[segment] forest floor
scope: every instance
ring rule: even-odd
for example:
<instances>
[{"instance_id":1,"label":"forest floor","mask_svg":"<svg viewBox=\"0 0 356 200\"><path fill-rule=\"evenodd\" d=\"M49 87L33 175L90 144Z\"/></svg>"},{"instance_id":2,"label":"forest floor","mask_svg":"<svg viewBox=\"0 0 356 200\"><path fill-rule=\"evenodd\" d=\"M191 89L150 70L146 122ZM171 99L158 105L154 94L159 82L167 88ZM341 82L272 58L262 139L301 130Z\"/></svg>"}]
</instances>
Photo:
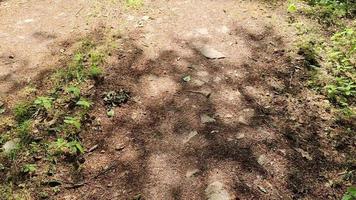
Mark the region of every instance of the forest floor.
<instances>
[{"instance_id":1,"label":"forest floor","mask_svg":"<svg viewBox=\"0 0 356 200\"><path fill-rule=\"evenodd\" d=\"M338 182L349 169L347 164L349 147L337 150L327 134L332 130L338 130L334 123L329 103L325 97L308 89L304 83L308 78L308 71L303 65L303 57L297 54L293 45L297 39L297 31L290 24L290 18L286 11L287 4L257 1L209 1L203 0L181 1L131 1L126 2L111 0L94 1L46 0L0 0L0 97L6 108L3 118L15 124L10 110L20 101L48 95L53 86L51 76L55 71L68 65L84 38L94 44L92 48L101 50L103 74L97 79L83 81L80 85L83 96L92 102L91 109L84 115L90 122L81 119L82 124L77 136L86 151L72 160L72 156L61 156L50 162L46 158L48 150L36 151L36 156L24 153L29 158L3 162L0 178L10 183L0 199L99 199L212 199L340 199L347 188ZM51 120L49 113L33 115L31 134L46 134L32 141L36 143L57 141L55 135L41 126ZM126 90L131 97L119 106L108 105L102 96L111 91L121 92ZM0 133L11 133L16 125L2 124ZM37 170L19 168L22 163L31 163ZM56 96L52 101L55 110L60 98ZM84 64L92 54L84 52ZM55 165L54 172L48 173L48 167ZM46 180L57 180L47 184L43 184Z\"/></svg>"}]
</instances>

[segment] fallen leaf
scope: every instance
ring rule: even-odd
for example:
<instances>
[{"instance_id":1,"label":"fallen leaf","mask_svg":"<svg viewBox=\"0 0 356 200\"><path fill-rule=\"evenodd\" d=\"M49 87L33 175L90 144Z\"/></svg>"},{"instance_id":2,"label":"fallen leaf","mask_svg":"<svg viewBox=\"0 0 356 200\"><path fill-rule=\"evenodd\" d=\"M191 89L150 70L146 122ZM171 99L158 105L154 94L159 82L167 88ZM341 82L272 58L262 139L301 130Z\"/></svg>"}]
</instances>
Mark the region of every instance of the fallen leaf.
<instances>
[{"instance_id":1,"label":"fallen leaf","mask_svg":"<svg viewBox=\"0 0 356 200\"><path fill-rule=\"evenodd\" d=\"M313 159L308 152L307 152L300 148L295 148L296 151L300 153L301 153L302 157L306 158L308 160L313 160Z\"/></svg>"},{"instance_id":2,"label":"fallen leaf","mask_svg":"<svg viewBox=\"0 0 356 200\"><path fill-rule=\"evenodd\" d=\"M186 76L182 78L184 82L189 82L191 80L191 76L189 75Z\"/></svg>"}]
</instances>

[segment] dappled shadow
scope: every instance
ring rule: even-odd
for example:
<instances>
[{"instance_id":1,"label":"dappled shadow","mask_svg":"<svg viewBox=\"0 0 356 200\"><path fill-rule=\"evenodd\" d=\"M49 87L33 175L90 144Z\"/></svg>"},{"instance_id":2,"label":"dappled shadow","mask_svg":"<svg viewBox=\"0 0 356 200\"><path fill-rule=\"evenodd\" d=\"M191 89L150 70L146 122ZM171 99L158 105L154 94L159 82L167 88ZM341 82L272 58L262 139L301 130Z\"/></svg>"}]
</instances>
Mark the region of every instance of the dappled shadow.
<instances>
[{"instance_id":1,"label":"dappled shadow","mask_svg":"<svg viewBox=\"0 0 356 200\"><path fill-rule=\"evenodd\" d=\"M343 167L323 155L327 150L320 135L323 129L322 120L318 115L321 109L305 98L303 87L299 82L305 77L303 70L296 71L296 64L286 53L282 38L276 34L272 28L266 27L264 31L257 35L237 26L234 34L246 40L253 55L238 66L221 60L207 60L187 41L186 49L193 51L192 55L184 57L173 51L163 51L156 59L146 59L142 50L129 40L120 41L125 48L115 50L106 64L106 74L103 82L98 84L90 96L96 105L91 114L102 123L99 129L89 128L81 136L87 149L98 144L98 149L85 155L84 171L74 181L85 181L82 185L65 190L65 194L80 199L130 199L134 198L153 199L206 199L205 188L214 181L221 181L235 199L264 199L333 198L341 189L324 189L326 179L321 176ZM128 103L115 109L115 116L111 119L106 116L106 108L102 99L103 92L124 89L130 91L132 97ZM310 159L296 150L302 149L310 154ZM191 169L198 170L192 175L186 175ZM189 74L190 80L181 80Z\"/></svg>"}]
</instances>

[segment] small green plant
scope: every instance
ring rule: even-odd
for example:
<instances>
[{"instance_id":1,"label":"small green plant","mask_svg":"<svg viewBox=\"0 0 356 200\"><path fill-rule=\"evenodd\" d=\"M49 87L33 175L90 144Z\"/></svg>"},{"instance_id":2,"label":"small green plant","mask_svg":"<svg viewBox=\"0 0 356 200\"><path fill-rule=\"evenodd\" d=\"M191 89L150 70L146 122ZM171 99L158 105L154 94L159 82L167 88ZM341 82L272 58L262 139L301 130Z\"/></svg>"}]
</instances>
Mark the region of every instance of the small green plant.
<instances>
[{"instance_id":1,"label":"small green plant","mask_svg":"<svg viewBox=\"0 0 356 200\"><path fill-rule=\"evenodd\" d=\"M97 78L101 76L103 74L103 70L95 64L94 64L90 67L89 72L89 76L93 78Z\"/></svg>"},{"instance_id":2,"label":"small green plant","mask_svg":"<svg viewBox=\"0 0 356 200\"><path fill-rule=\"evenodd\" d=\"M92 104L93 103L83 98L82 98L75 104L81 106L85 109L89 109Z\"/></svg>"},{"instance_id":3,"label":"small green plant","mask_svg":"<svg viewBox=\"0 0 356 200\"><path fill-rule=\"evenodd\" d=\"M115 113L113 109L111 109L107 111L107 115L108 117L112 117L116 114Z\"/></svg>"},{"instance_id":4,"label":"small green plant","mask_svg":"<svg viewBox=\"0 0 356 200\"><path fill-rule=\"evenodd\" d=\"M352 80L342 77L336 77L334 83L330 84L325 87L327 91L328 97L333 100L340 105L344 107L348 106L348 98L351 97L356 96L356 84Z\"/></svg>"},{"instance_id":5,"label":"small green plant","mask_svg":"<svg viewBox=\"0 0 356 200\"><path fill-rule=\"evenodd\" d=\"M84 80L85 76L84 69L84 54L79 52L75 54L72 62L64 72L62 73L64 77L63 78L68 81L74 80L74 79L80 82Z\"/></svg>"},{"instance_id":6,"label":"small green plant","mask_svg":"<svg viewBox=\"0 0 356 200\"><path fill-rule=\"evenodd\" d=\"M24 173L31 174L32 174L37 170L37 166L34 164L27 164L23 166L21 171Z\"/></svg>"},{"instance_id":7,"label":"small green plant","mask_svg":"<svg viewBox=\"0 0 356 200\"><path fill-rule=\"evenodd\" d=\"M22 122L27 120L30 119L35 112L36 110L32 104L27 102L22 102L24 103L20 103L15 106L14 111L15 118L18 122Z\"/></svg>"},{"instance_id":8,"label":"small green plant","mask_svg":"<svg viewBox=\"0 0 356 200\"><path fill-rule=\"evenodd\" d=\"M72 86L70 86L66 89L67 93L72 94L76 97L79 97L80 95L80 89L78 87L74 86L70 85Z\"/></svg>"},{"instance_id":9,"label":"small green plant","mask_svg":"<svg viewBox=\"0 0 356 200\"><path fill-rule=\"evenodd\" d=\"M291 3L291 5L290 3L287 9L287 10L289 13L293 13L297 11L297 6L293 3Z\"/></svg>"},{"instance_id":10,"label":"small green plant","mask_svg":"<svg viewBox=\"0 0 356 200\"><path fill-rule=\"evenodd\" d=\"M38 105L46 109L47 110L49 110L52 106L54 98L50 97L41 96L37 98L34 102L34 104Z\"/></svg>"},{"instance_id":11,"label":"small green plant","mask_svg":"<svg viewBox=\"0 0 356 200\"><path fill-rule=\"evenodd\" d=\"M17 129L17 134L18 132L20 139L21 137L21 141L26 142L28 142L29 138L29 134L32 122L30 121L32 120L28 120L26 121L25 121L19 124L18 128Z\"/></svg>"},{"instance_id":12,"label":"small green plant","mask_svg":"<svg viewBox=\"0 0 356 200\"><path fill-rule=\"evenodd\" d=\"M342 200L356 200L356 187L349 187L343 197Z\"/></svg>"},{"instance_id":13,"label":"small green plant","mask_svg":"<svg viewBox=\"0 0 356 200\"><path fill-rule=\"evenodd\" d=\"M62 138L58 138L57 141L53 142L50 146L50 149L56 154L60 154L67 153L71 154L84 153L84 150L80 143L76 140L69 142L66 140Z\"/></svg>"},{"instance_id":14,"label":"small green plant","mask_svg":"<svg viewBox=\"0 0 356 200\"><path fill-rule=\"evenodd\" d=\"M40 152L41 150L41 149L40 145L35 142L33 142L29 144L29 151L32 155Z\"/></svg>"},{"instance_id":15,"label":"small green plant","mask_svg":"<svg viewBox=\"0 0 356 200\"><path fill-rule=\"evenodd\" d=\"M60 154L64 152L66 152L67 141L62 138L58 138L55 142L52 142L49 146L53 153L56 154Z\"/></svg>"},{"instance_id":16,"label":"small green plant","mask_svg":"<svg viewBox=\"0 0 356 200\"><path fill-rule=\"evenodd\" d=\"M64 122L65 123L73 126L78 130L80 130L81 126L81 123L79 118L77 117L65 117Z\"/></svg>"},{"instance_id":17,"label":"small green plant","mask_svg":"<svg viewBox=\"0 0 356 200\"><path fill-rule=\"evenodd\" d=\"M103 61L104 55L97 51L92 51L89 55L89 60L92 65L98 65L102 63Z\"/></svg>"},{"instance_id":18,"label":"small green plant","mask_svg":"<svg viewBox=\"0 0 356 200\"><path fill-rule=\"evenodd\" d=\"M67 145L71 153L73 154L82 153L80 154L84 153L84 149L80 143L81 142L79 142L75 140L70 142L69 141L68 145Z\"/></svg>"},{"instance_id":19,"label":"small green plant","mask_svg":"<svg viewBox=\"0 0 356 200\"><path fill-rule=\"evenodd\" d=\"M133 8L137 8L143 6L143 0L126 0L126 5L129 7Z\"/></svg>"},{"instance_id":20,"label":"small green plant","mask_svg":"<svg viewBox=\"0 0 356 200\"><path fill-rule=\"evenodd\" d=\"M309 4L311 6L311 10L308 11L308 13L318 19L318 20L320 24L328 26L333 25L340 23L340 18L350 17L354 16L356 9L356 4L351 0L306 0Z\"/></svg>"}]
</instances>

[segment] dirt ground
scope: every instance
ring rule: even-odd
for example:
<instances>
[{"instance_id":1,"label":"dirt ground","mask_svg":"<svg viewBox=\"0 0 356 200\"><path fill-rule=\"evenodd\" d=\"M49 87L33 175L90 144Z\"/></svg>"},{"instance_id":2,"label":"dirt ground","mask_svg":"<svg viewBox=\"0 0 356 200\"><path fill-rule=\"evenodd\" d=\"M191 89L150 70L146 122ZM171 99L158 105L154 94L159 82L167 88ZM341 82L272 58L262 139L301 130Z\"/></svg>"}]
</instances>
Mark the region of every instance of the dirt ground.
<instances>
[{"instance_id":1,"label":"dirt ground","mask_svg":"<svg viewBox=\"0 0 356 200\"><path fill-rule=\"evenodd\" d=\"M121 37L116 40L117 47L106 62L104 81L92 92L91 97L98 104L91 113L101 124L100 129L89 129L81 136L86 149L99 145L94 151L85 154L83 168L80 174L72 175L64 168L58 176L62 181L78 183L77 187L64 189L51 199L165 199L220 199L340 199L344 188L333 188L326 186L329 180L336 178L344 168L344 153L331 149L325 133L325 127L329 127L330 117L329 106L322 97L304 88L305 72L299 58L291 58L290 48L295 36L281 5L273 6L260 1L209 1L203 0L181 1L146 1L140 9L128 9L122 2L110 1L80 1L57 0L26 1L10 0L0 3L0 95L6 99L31 82L57 66L62 56L70 55L71 41L90 32L98 26L120 33ZM115 108L115 117L107 118L105 106L101 99L104 91L123 89L130 91L132 97L126 105ZM208 59L202 55L201 49L210 46L227 56L222 59ZM190 80L182 81L188 75Z\"/></svg>"}]
</instances>

